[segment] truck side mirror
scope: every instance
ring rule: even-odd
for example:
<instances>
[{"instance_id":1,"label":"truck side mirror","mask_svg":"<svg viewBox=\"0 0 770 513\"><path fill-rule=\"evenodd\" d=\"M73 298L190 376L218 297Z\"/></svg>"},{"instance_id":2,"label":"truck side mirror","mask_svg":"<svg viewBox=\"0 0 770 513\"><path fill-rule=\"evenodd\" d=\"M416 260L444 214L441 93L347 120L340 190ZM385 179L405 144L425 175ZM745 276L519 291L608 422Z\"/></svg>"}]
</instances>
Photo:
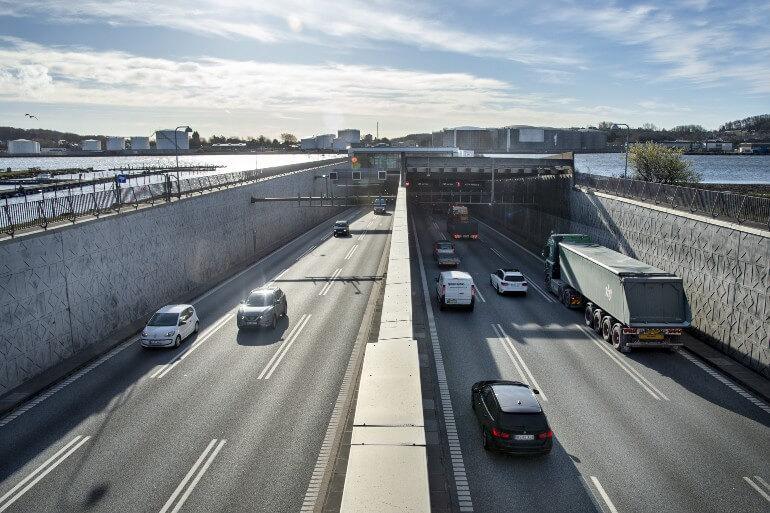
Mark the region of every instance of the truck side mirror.
<instances>
[{"instance_id":1,"label":"truck side mirror","mask_svg":"<svg viewBox=\"0 0 770 513\"><path fill-rule=\"evenodd\" d=\"M534 394L538 394L539 395L540 393L538 389L532 389L532 391Z\"/></svg>"}]
</instances>

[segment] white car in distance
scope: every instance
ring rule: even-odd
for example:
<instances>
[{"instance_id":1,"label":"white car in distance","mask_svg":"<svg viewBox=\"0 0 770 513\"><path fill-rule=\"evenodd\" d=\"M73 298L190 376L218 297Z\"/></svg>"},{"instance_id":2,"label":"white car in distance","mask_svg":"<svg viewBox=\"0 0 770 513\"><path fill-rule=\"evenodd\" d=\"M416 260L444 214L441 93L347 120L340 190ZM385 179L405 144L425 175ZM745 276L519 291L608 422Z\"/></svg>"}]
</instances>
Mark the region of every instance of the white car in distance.
<instances>
[{"instance_id":1,"label":"white car in distance","mask_svg":"<svg viewBox=\"0 0 770 513\"><path fill-rule=\"evenodd\" d=\"M496 290L498 294L507 294L505 293L526 295L528 290L528 283L522 273L517 269L499 269L490 275L490 282L492 286Z\"/></svg>"},{"instance_id":2,"label":"white car in distance","mask_svg":"<svg viewBox=\"0 0 770 513\"><path fill-rule=\"evenodd\" d=\"M152 316L143 330L140 337L140 343L142 347L178 347L184 339L199 331L199 321L197 313L192 305L179 304L164 306Z\"/></svg>"}]
</instances>

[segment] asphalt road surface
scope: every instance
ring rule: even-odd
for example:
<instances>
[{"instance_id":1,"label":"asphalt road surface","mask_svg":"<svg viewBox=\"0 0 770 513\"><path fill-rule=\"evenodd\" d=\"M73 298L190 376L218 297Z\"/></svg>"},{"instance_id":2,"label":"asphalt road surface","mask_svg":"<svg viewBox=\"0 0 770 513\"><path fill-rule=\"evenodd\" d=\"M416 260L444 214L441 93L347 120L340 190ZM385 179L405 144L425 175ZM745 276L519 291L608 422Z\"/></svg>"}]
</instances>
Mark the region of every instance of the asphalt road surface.
<instances>
[{"instance_id":1,"label":"asphalt road surface","mask_svg":"<svg viewBox=\"0 0 770 513\"><path fill-rule=\"evenodd\" d=\"M607 511L612 512L770 512L770 413L693 362L689 352L639 351L623 356L583 326L582 312L567 309L543 290L543 265L539 259L488 226L480 224L480 241L457 241L461 270L471 273L479 289L475 311L438 311L433 283L439 270L432 261L431 244L443 238L444 221L426 211L414 210L412 216L415 222L453 408L474 512L528 511L533 512ZM540 389L542 403L555 434L554 450L546 457L514 457L488 453L482 448L480 431L470 406L470 387L477 380L498 378L524 381ZM490 286L489 274L502 267L519 267L528 279L530 289L527 297L501 297Z\"/></svg>"},{"instance_id":2,"label":"asphalt road surface","mask_svg":"<svg viewBox=\"0 0 770 513\"><path fill-rule=\"evenodd\" d=\"M368 210L350 212L352 237L330 238L333 220L309 231L224 284L216 287L193 302L201 319L201 333L186 340L178 350L143 350L134 339L55 387L53 392L0 419L0 511L53 512L175 512L248 511L269 512L300 511L374 282L382 278L375 274L389 235L392 216L375 216ZM274 332L269 329L238 332L234 315L237 305L249 290L272 281L287 293L288 315Z\"/></svg>"}]
</instances>

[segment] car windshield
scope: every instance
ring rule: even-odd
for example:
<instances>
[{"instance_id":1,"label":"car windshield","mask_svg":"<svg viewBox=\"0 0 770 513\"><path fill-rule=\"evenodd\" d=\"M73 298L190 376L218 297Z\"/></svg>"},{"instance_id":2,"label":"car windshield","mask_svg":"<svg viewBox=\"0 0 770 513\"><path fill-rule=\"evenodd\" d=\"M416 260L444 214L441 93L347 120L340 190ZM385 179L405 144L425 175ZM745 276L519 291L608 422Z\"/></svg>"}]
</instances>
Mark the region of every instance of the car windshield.
<instances>
[{"instance_id":1,"label":"car windshield","mask_svg":"<svg viewBox=\"0 0 770 513\"><path fill-rule=\"evenodd\" d=\"M541 413L501 413L500 426L503 430L516 431L524 430L529 431L545 431L548 427L546 417Z\"/></svg>"},{"instance_id":2,"label":"car windshield","mask_svg":"<svg viewBox=\"0 0 770 513\"><path fill-rule=\"evenodd\" d=\"M510 282L519 282L524 281L524 279L522 275L506 274L504 280Z\"/></svg>"},{"instance_id":3,"label":"car windshield","mask_svg":"<svg viewBox=\"0 0 770 513\"><path fill-rule=\"evenodd\" d=\"M440 250L451 250L453 249L453 245L450 243L438 243L437 245L437 249Z\"/></svg>"},{"instance_id":4,"label":"car windshield","mask_svg":"<svg viewBox=\"0 0 770 513\"><path fill-rule=\"evenodd\" d=\"M148 323L148 326L176 326L178 319L178 313L161 313L159 312L154 314Z\"/></svg>"},{"instance_id":5,"label":"car windshield","mask_svg":"<svg viewBox=\"0 0 770 513\"><path fill-rule=\"evenodd\" d=\"M343 221L337 221L335 224L335 226L340 227L345 227L347 226L347 222Z\"/></svg>"},{"instance_id":6,"label":"car windshield","mask_svg":"<svg viewBox=\"0 0 770 513\"><path fill-rule=\"evenodd\" d=\"M249 296L246 302L248 306L258 307L265 306L269 306L273 304L273 293L257 293Z\"/></svg>"}]
</instances>

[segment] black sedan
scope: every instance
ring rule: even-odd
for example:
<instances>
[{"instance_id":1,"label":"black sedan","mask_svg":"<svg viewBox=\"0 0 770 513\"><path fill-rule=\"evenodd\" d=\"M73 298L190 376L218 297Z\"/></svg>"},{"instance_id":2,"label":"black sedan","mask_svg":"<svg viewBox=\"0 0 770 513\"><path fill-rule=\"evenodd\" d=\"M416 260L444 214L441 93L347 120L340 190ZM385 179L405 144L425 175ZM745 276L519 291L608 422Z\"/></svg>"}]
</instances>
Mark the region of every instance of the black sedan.
<instances>
[{"instance_id":1,"label":"black sedan","mask_svg":"<svg viewBox=\"0 0 770 513\"><path fill-rule=\"evenodd\" d=\"M553 433L550 428L546 417L536 396L539 392L523 383L515 381L493 380L476 382L472 388L472 407L480 424L484 449L516 454L546 454L550 452L553 444Z\"/></svg>"}]
</instances>

